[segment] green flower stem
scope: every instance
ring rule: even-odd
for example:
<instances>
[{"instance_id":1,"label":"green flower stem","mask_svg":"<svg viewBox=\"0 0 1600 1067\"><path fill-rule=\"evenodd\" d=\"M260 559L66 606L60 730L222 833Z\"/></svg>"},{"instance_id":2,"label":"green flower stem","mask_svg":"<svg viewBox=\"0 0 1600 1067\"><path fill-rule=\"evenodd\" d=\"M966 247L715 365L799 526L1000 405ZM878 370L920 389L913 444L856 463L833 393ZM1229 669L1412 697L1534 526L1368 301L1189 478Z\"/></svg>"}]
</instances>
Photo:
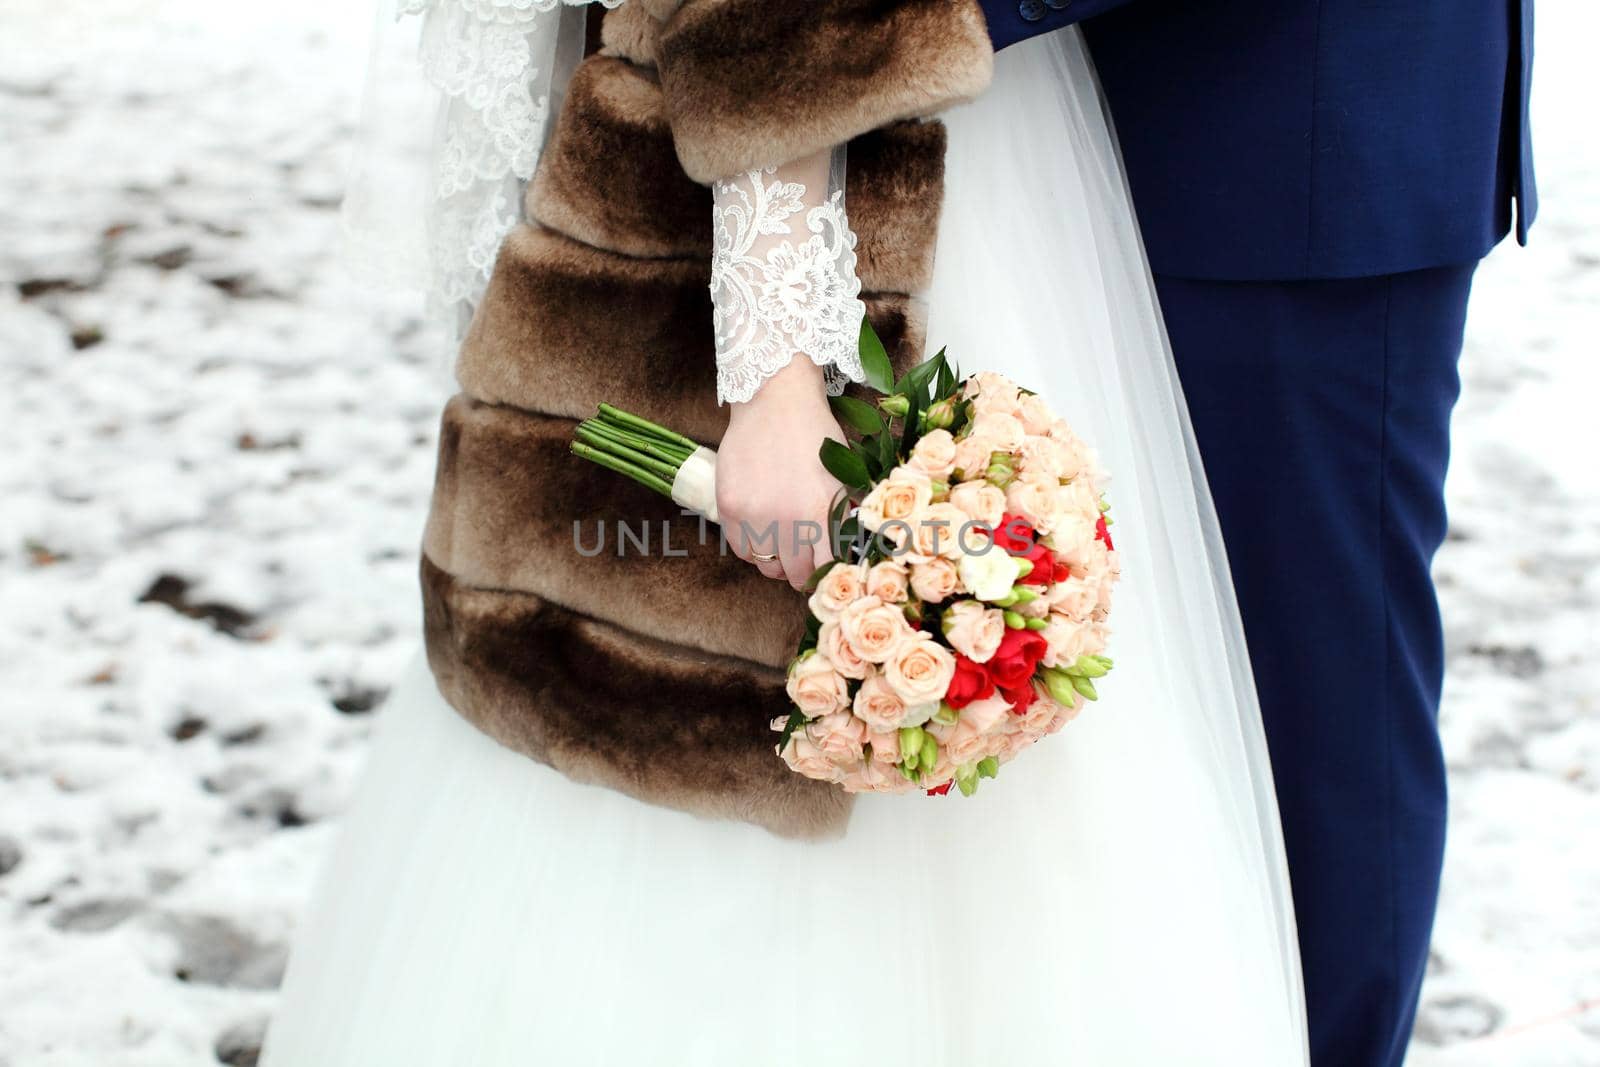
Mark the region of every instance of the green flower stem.
<instances>
[{"instance_id":1,"label":"green flower stem","mask_svg":"<svg viewBox=\"0 0 1600 1067\"><path fill-rule=\"evenodd\" d=\"M571 446L573 453L585 459L622 474L651 489L665 496L671 496L671 484L652 472L605 451L599 450L581 442L574 441Z\"/></svg>"},{"instance_id":2,"label":"green flower stem","mask_svg":"<svg viewBox=\"0 0 1600 1067\"><path fill-rule=\"evenodd\" d=\"M670 489L671 481L676 478L680 464L676 465L635 449L626 443L611 438L603 432L580 425L574 432L579 441L599 452L629 463L663 478Z\"/></svg>"},{"instance_id":3,"label":"green flower stem","mask_svg":"<svg viewBox=\"0 0 1600 1067\"><path fill-rule=\"evenodd\" d=\"M681 466L690 454L690 450L669 442L664 442L599 419L589 419L579 424L579 428L598 436L627 445L637 451Z\"/></svg>"},{"instance_id":4,"label":"green flower stem","mask_svg":"<svg viewBox=\"0 0 1600 1067\"><path fill-rule=\"evenodd\" d=\"M598 436L627 445L644 454L672 462L679 467L688 458L689 452L675 444L660 441L600 419L589 419L579 424L579 428Z\"/></svg>"},{"instance_id":5,"label":"green flower stem","mask_svg":"<svg viewBox=\"0 0 1600 1067\"><path fill-rule=\"evenodd\" d=\"M608 421L632 428L660 440L685 447L691 453L700 446L691 439L643 418L610 405L602 403L599 407L601 417Z\"/></svg>"}]
</instances>

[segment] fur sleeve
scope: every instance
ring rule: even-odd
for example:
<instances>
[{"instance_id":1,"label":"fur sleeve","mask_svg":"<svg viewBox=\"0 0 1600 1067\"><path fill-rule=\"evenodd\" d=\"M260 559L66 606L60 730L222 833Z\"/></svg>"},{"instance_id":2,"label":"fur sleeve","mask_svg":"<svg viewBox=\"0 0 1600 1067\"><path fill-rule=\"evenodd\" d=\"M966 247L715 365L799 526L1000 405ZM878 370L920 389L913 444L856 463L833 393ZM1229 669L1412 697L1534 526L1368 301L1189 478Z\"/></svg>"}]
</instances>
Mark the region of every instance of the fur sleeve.
<instances>
[{"instance_id":1,"label":"fur sleeve","mask_svg":"<svg viewBox=\"0 0 1600 1067\"><path fill-rule=\"evenodd\" d=\"M704 183L749 169L800 158L900 119L922 117L974 96L988 86L994 55L978 0L642 0L650 14L663 19L655 49L666 110L681 164L692 179Z\"/></svg>"}]
</instances>

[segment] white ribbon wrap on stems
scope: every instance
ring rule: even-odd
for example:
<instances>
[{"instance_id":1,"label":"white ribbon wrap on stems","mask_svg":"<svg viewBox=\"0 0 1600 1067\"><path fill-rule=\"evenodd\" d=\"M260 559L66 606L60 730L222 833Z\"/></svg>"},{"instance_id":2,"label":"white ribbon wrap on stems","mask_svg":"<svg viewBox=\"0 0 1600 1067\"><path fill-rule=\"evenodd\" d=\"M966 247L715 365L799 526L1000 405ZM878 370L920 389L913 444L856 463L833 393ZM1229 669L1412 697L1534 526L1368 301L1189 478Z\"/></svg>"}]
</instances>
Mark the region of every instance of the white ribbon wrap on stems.
<instances>
[{"instance_id":1,"label":"white ribbon wrap on stems","mask_svg":"<svg viewBox=\"0 0 1600 1067\"><path fill-rule=\"evenodd\" d=\"M672 483L670 497L681 506L702 515L713 523L720 521L717 508L715 483L717 452L702 445L684 461Z\"/></svg>"}]
</instances>

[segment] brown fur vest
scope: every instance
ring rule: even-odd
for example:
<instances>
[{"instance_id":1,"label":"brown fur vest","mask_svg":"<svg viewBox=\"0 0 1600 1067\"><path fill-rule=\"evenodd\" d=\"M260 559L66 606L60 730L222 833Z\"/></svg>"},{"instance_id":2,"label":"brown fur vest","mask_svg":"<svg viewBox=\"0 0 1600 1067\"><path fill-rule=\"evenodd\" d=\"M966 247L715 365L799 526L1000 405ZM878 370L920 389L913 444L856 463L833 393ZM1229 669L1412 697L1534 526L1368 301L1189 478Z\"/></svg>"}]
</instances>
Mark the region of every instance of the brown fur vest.
<instances>
[{"instance_id":1,"label":"brown fur vest","mask_svg":"<svg viewBox=\"0 0 1600 1067\"><path fill-rule=\"evenodd\" d=\"M783 671L804 626L804 597L719 549L718 539L670 502L568 453L572 426L606 400L715 445L727 421L716 401L709 281L712 180L849 141L847 198L868 312L901 370L922 357L922 320L914 295L930 283L943 173L944 130L925 116L982 90L992 69L991 50L977 0L630 0L604 17L601 48L575 72L525 203L529 221L507 238L456 364L460 393L446 406L422 568L427 653L441 692L460 713L493 738L572 777L697 814L742 819L788 836L841 833L851 801L840 789L795 775L777 756L769 720L788 713ZM618 554L617 521L651 532L649 551ZM575 528L591 549L604 529L605 551L588 557L575 549Z\"/></svg>"}]
</instances>

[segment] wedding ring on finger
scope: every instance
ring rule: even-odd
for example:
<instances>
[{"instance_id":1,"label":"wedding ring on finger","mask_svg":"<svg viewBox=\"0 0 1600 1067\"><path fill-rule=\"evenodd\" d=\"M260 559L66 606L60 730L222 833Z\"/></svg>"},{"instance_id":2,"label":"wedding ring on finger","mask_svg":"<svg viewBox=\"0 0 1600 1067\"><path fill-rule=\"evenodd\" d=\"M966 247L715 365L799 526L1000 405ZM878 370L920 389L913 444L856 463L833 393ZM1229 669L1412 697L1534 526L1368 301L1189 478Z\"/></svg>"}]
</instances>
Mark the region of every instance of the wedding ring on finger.
<instances>
[{"instance_id":1,"label":"wedding ring on finger","mask_svg":"<svg viewBox=\"0 0 1600 1067\"><path fill-rule=\"evenodd\" d=\"M770 563L775 562L780 558L776 555L771 555L760 553L753 553L752 558L756 561L762 563Z\"/></svg>"}]
</instances>

